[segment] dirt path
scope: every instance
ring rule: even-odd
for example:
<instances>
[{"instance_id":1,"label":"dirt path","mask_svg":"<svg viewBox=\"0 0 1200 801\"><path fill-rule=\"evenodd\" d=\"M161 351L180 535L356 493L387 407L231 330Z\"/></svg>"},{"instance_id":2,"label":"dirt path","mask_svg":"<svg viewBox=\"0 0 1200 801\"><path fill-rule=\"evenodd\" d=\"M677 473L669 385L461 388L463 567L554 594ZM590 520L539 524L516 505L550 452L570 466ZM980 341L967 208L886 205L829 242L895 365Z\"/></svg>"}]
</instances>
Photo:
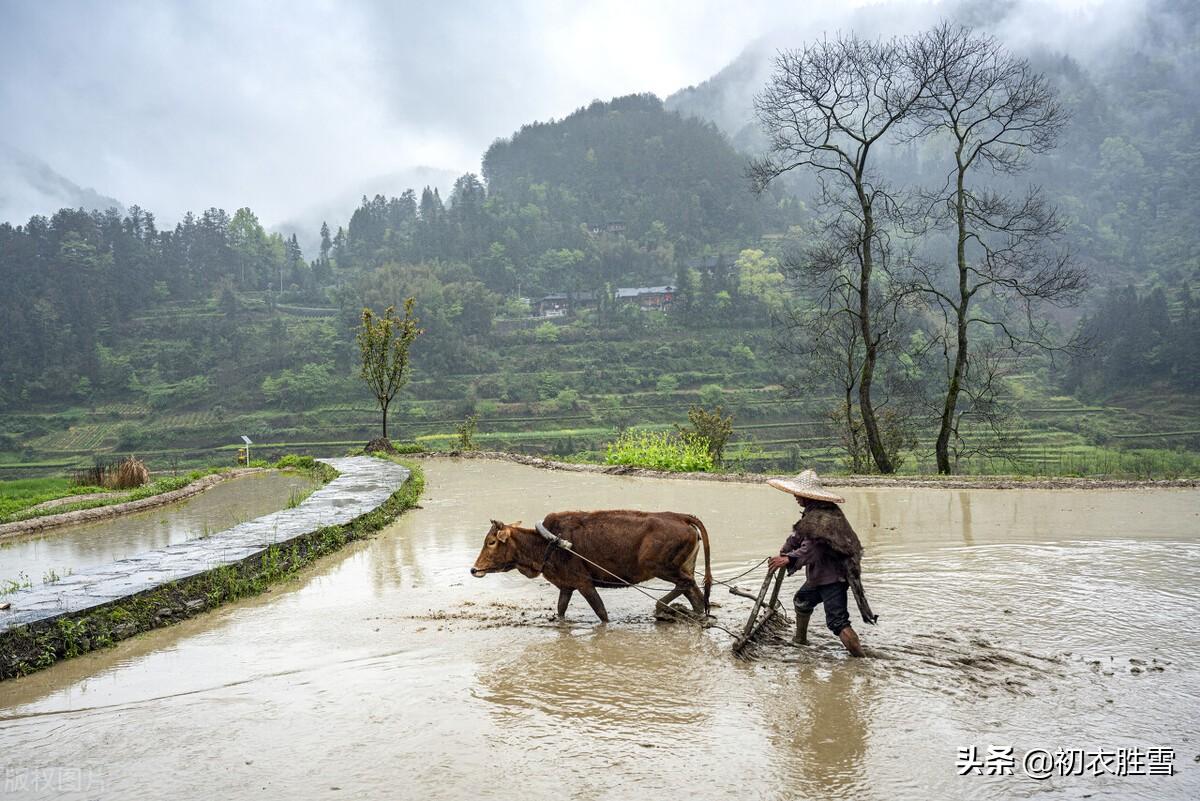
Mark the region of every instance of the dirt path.
<instances>
[{"instance_id":1,"label":"dirt path","mask_svg":"<svg viewBox=\"0 0 1200 801\"><path fill-rule=\"evenodd\" d=\"M972 476L850 476L830 474L821 477L826 486L888 488L997 489L1062 489L1085 490L1200 488L1200 478L1156 480L1070 478L1066 477ZM775 476L755 473L683 473L659 471L632 467L559 462L522 454L488 451L414 453L411 458L453 458L507 461L548 470L690 480L744 483L762 483Z\"/></svg>"},{"instance_id":2,"label":"dirt path","mask_svg":"<svg viewBox=\"0 0 1200 801\"><path fill-rule=\"evenodd\" d=\"M201 493L226 480L264 471L263 468L240 468L231 471L205 476L181 488L134 501L31 518L0 525L0 541L52 528L114 517L172 503ZM118 495L122 493L106 493L89 496L72 496L71 503Z\"/></svg>"}]
</instances>

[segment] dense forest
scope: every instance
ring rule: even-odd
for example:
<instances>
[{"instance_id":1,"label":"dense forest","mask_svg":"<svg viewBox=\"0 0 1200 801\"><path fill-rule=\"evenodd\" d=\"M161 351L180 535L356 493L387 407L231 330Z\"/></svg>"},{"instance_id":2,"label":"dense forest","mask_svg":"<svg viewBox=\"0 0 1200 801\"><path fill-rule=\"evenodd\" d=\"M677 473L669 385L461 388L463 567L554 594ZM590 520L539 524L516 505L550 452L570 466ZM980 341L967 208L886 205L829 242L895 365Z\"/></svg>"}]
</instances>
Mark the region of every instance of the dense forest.
<instances>
[{"instance_id":1,"label":"dense forest","mask_svg":"<svg viewBox=\"0 0 1200 801\"><path fill-rule=\"evenodd\" d=\"M648 281L676 275L679 261L714 249L735 248L797 219L801 205L786 196L753 197L744 176L744 159L712 125L665 111L657 97L640 95L593 103L560 121L533 124L492 145L483 157L483 180L468 173L457 180L446 204L435 189L363 200L345 231L333 237L333 260L342 267L365 269L388 263L418 263L436 260L465 262L490 290L510 296L569 290L597 290L620 281Z\"/></svg>"},{"instance_id":2,"label":"dense forest","mask_svg":"<svg viewBox=\"0 0 1200 801\"><path fill-rule=\"evenodd\" d=\"M1177 310L1172 310L1167 299L1167 292L1160 286L1141 294L1131 285L1109 292L1093 312L1084 317L1079 326L1081 338L1087 347L1086 356L1072 361L1064 378L1065 388L1089 398L1100 398L1114 391L1127 390L1155 383L1180 392L1194 393L1200 390L1200 305L1185 282L1175 294L1180 298Z\"/></svg>"},{"instance_id":3,"label":"dense forest","mask_svg":"<svg viewBox=\"0 0 1200 801\"><path fill-rule=\"evenodd\" d=\"M122 392L129 389L129 367L113 357L111 349L121 343L121 321L166 301L193 301L220 293L226 310L236 306L235 291L259 291L284 286L296 293L329 285L328 261L306 262L295 240L267 234L253 213L243 208L232 216L213 208L196 217L190 214L172 230L158 230L153 215L135 206L126 215L65 209L50 218L34 217L25 225L0 224L0 277L7 289L0 301L6 334L0 341L0 404L19 405L64 398L90 397L93 392ZM200 377L199 348L193 353L163 353L157 362L170 378Z\"/></svg>"},{"instance_id":4,"label":"dense forest","mask_svg":"<svg viewBox=\"0 0 1200 801\"><path fill-rule=\"evenodd\" d=\"M244 305L280 303L339 308L346 329L352 326L362 305L385 306L416 295L428 335L421 343L426 369L451 371L476 365L483 356L465 343L489 333L496 316L527 317L532 311L522 299L552 292L589 293L609 300L596 305L601 324L620 312L611 301L615 287L666 281L680 285L677 309L728 323L740 312L765 321L770 261L752 260L739 267L736 255L768 228L798 217L803 205L783 197L755 198L746 188L743 159L714 127L664 111L656 97L636 96L592 105L559 122L528 126L489 150L483 162L489 185L471 173L458 178L447 203L430 187L392 197L365 198L344 227L322 227L319 252L306 261L294 237L268 234L252 211L211 209L160 232L152 214L134 206L127 214L63 210L50 219L35 217L25 225L0 224L0 277L10 289L0 301L9 334L0 345L0 404L11 406L135 391L159 380L170 383L194 379L184 394L195 400L224 382L202 380L216 369L279 367L236 334ZM207 298L217 302L213 330L186 352L166 352L139 371L114 354L129 319L165 303L182 304Z\"/></svg>"}]
</instances>

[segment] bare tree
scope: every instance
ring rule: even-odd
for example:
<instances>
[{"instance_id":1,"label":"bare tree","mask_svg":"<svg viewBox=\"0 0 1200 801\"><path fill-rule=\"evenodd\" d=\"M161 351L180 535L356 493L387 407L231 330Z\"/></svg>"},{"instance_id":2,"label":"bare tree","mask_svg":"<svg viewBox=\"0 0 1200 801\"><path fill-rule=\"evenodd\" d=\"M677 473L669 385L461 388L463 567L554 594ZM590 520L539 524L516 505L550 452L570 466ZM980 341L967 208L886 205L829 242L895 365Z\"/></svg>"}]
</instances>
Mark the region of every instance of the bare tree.
<instances>
[{"instance_id":1,"label":"bare tree","mask_svg":"<svg viewBox=\"0 0 1200 801\"><path fill-rule=\"evenodd\" d=\"M872 168L871 153L890 135L925 93L925 80L906 68L905 51L897 41L868 41L850 34L818 42L799 50L779 52L770 81L754 101L758 120L770 140L770 153L751 162L749 173L759 191L784 174L799 168L813 171L819 181L821 206L834 217L830 232L840 236L843 247L853 256L850 281L842 271L831 272L837 290L849 293L838 312L852 318L858 330L862 353L857 376L858 404L868 448L879 472L892 473L896 467L884 444L872 392L883 335L876 327L881 307L874 295L883 281L881 255L887 246L885 218L896 207L896 199Z\"/></svg>"},{"instance_id":2,"label":"bare tree","mask_svg":"<svg viewBox=\"0 0 1200 801\"><path fill-rule=\"evenodd\" d=\"M798 299L789 303L774 317L775 346L780 352L799 357L801 362L815 368L823 378L828 379L837 393L838 400L828 412L828 418L846 453L847 465L852 472L870 472L869 450L864 446L862 424L855 398L862 362L861 333L851 304L854 293L844 275L832 280L828 274L823 280L811 281L809 275L845 271L837 250L831 243L826 242L784 260L784 268L789 286ZM803 373L784 384L791 394L798 396L812 392L812 374Z\"/></svg>"},{"instance_id":3,"label":"bare tree","mask_svg":"<svg viewBox=\"0 0 1200 801\"><path fill-rule=\"evenodd\" d=\"M859 321L857 242L853 224L836 216L819 225L806 247L787 253L782 264L792 299L774 318L775 347L783 353L801 357L803 363L814 369L786 385L795 396L812 391L812 374L816 373L837 392L837 400L827 415L846 453L848 466L853 472L870 472L878 467L869 448L857 396L865 353ZM909 329L904 314L905 291L898 285L889 282L871 293L872 331L876 338L876 354L899 356L906 350L901 343ZM893 374L873 398L881 444L890 464L895 468L902 462L900 451L913 445L908 429L908 404L893 405L889 384L898 384L902 398L910 389ZM890 272L894 246L890 237L882 235L876 258Z\"/></svg>"},{"instance_id":4,"label":"bare tree","mask_svg":"<svg viewBox=\"0 0 1200 801\"><path fill-rule=\"evenodd\" d=\"M953 436L949 442L949 449L953 458L952 463L956 468L962 459L976 456L999 457L1012 461L1018 460L1019 439L1013 432L1017 410L1001 388L1012 372L1012 353L1003 343L991 342L971 343L971 352L968 363L970 370L964 374L960 390L966 401L958 403L953 422ZM943 337L943 357L945 350Z\"/></svg>"},{"instance_id":5,"label":"bare tree","mask_svg":"<svg viewBox=\"0 0 1200 801\"><path fill-rule=\"evenodd\" d=\"M1027 61L1012 56L997 40L945 22L905 43L906 71L922 77L923 94L912 110L916 124L908 135L915 137L933 136L953 150L953 164L942 187L927 193L927 221L950 230L955 246L952 269L929 263L915 263L910 287L929 299L943 320L938 335L946 365L946 385L941 401L935 451L939 473L951 473L951 439L957 453L962 445L960 404L965 393L972 410L995 423L997 375L992 347L973 348L973 328L989 329L1011 354L1053 347L1050 325L1041 314L1044 304L1065 305L1073 303L1084 286L1084 274L1058 246L1064 226L1055 209L1045 202L1036 186L1017 196L980 185L978 175L1014 174L1027 168L1030 156L1052 150L1067 118L1045 76L1035 72Z\"/></svg>"}]
</instances>

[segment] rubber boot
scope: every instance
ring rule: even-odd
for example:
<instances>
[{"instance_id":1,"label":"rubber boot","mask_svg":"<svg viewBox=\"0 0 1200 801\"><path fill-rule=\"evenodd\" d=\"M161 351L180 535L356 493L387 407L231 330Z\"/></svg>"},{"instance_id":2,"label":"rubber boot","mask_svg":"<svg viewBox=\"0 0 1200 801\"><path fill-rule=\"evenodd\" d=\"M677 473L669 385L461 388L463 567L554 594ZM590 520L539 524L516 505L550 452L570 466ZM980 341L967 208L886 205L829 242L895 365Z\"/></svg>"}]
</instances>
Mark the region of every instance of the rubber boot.
<instances>
[{"instance_id":1,"label":"rubber boot","mask_svg":"<svg viewBox=\"0 0 1200 801\"><path fill-rule=\"evenodd\" d=\"M864 657L865 653L863 650L857 634L851 627L847 626L841 630L838 636L844 646L851 656L856 657Z\"/></svg>"},{"instance_id":2,"label":"rubber boot","mask_svg":"<svg viewBox=\"0 0 1200 801\"><path fill-rule=\"evenodd\" d=\"M807 629L812 612L805 613L797 612L796 627L796 632L793 639L793 645L808 645L807 634Z\"/></svg>"}]
</instances>

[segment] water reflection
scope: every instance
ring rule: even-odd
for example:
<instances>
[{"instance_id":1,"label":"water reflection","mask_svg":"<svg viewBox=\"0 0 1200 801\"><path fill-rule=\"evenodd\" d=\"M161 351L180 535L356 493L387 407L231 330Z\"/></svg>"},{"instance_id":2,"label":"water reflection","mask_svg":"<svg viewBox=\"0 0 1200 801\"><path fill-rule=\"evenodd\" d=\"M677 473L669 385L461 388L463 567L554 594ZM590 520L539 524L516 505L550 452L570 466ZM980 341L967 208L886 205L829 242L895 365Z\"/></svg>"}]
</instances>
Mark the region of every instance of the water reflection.
<instances>
[{"instance_id":1,"label":"water reflection","mask_svg":"<svg viewBox=\"0 0 1200 801\"><path fill-rule=\"evenodd\" d=\"M972 511L971 507L972 499L972 493L964 491L960 491L956 493L959 504L959 512L961 520L961 527L964 545L968 547L975 545L972 533Z\"/></svg>"},{"instance_id":2,"label":"water reflection","mask_svg":"<svg viewBox=\"0 0 1200 801\"><path fill-rule=\"evenodd\" d=\"M47 571L53 570L61 576L70 571L81 572L83 568L103 564L190 539L218 532L238 524L284 508L292 497L313 487L312 480L302 475L272 471L226 480L198 495L180 502L114 518L58 528L0 543L0 580L15 578L22 572L36 584Z\"/></svg>"},{"instance_id":3,"label":"water reflection","mask_svg":"<svg viewBox=\"0 0 1200 801\"><path fill-rule=\"evenodd\" d=\"M760 695L763 719L769 727L773 767L793 794L803 797L823 797L835 786L841 794L860 797L867 796L862 780L876 690L867 673L853 665L820 665L811 663L798 665Z\"/></svg>"},{"instance_id":4,"label":"water reflection","mask_svg":"<svg viewBox=\"0 0 1200 801\"><path fill-rule=\"evenodd\" d=\"M712 671L698 670L704 661L719 656L697 628L666 625L658 628L672 631L648 631L639 626L632 630L610 626L574 631L564 626L544 640L519 648L517 655L494 664L479 673L480 698L494 705L502 718L518 710L535 710L570 725L610 737L665 725L702 724L707 716L705 698L715 690Z\"/></svg>"}]
</instances>

